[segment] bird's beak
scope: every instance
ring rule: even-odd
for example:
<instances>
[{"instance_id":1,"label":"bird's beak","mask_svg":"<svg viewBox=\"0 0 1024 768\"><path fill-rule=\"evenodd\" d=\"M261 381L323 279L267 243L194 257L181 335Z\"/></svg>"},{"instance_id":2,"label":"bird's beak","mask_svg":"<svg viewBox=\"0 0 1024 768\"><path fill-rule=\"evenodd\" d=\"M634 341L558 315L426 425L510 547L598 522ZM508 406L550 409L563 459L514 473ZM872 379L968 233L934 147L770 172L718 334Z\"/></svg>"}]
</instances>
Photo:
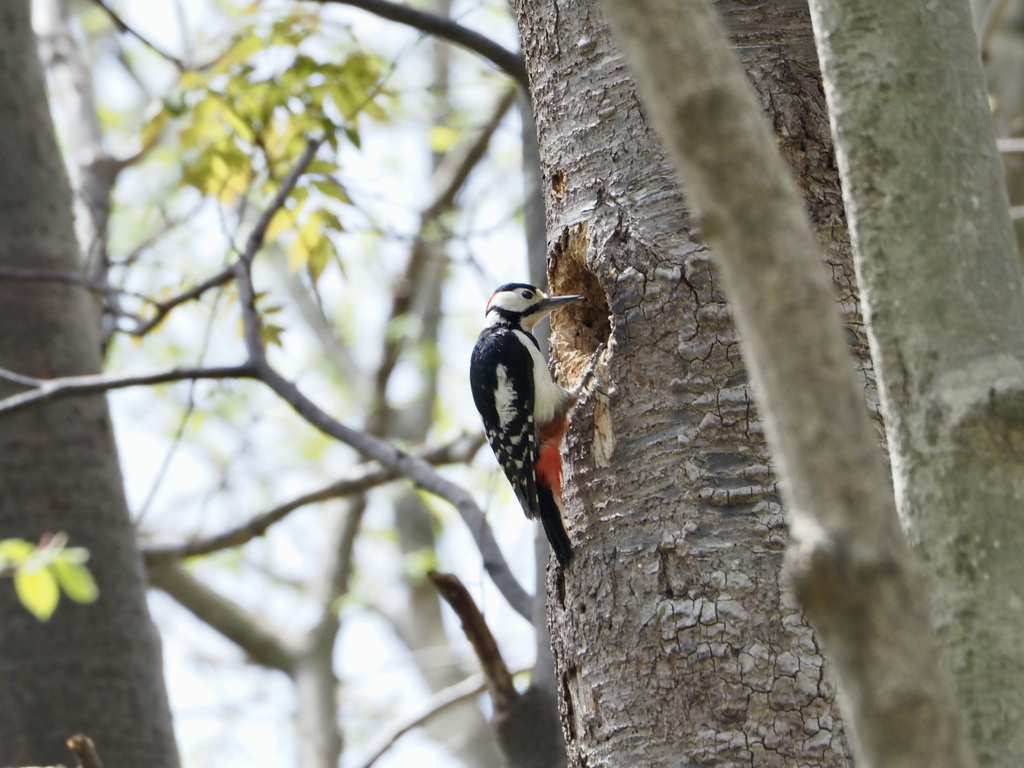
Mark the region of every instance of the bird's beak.
<instances>
[{"instance_id":1,"label":"bird's beak","mask_svg":"<svg viewBox=\"0 0 1024 768\"><path fill-rule=\"evenodd\" d=\"M578 301L584 298L582 295L568 295L564 296L558 296L548 297L539 303L531 314L546 313L558 308Z\"/></svg>"}]
</instances>

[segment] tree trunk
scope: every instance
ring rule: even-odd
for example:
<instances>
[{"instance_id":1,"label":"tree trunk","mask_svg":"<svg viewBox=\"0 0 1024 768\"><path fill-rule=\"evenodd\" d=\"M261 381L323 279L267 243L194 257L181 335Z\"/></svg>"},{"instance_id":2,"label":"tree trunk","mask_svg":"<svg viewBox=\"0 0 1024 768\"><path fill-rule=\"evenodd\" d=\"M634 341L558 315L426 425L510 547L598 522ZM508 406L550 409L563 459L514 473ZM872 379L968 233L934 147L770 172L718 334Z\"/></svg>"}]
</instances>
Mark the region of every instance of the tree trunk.
<instances>
[{"instance_id":1,"label":"tree trunk","mask_svg":"<svg viewBox=\"0 0 1024 768\"><path fill-rule=\"evenodd\" d=\"M641 109L625 67L592 3L556 4L540 0L518 0L516 7L535 105L547 198L552 291L587 294L588 304L555 317L555 356L570 379L601 341L609 340L608 362L597 385L601 390L576 409L567 442L566 509L577 558L563 576L553 572L549 587L551 628L571 765L635 765L724 764L840 766L850 764L829 676L811 631L778 582L787 535L783 512L722 288L673 174ZM839 195L806 6L795 0L754 6L723 2L721 9L790 160L806 193L858 351L865 356Z\"/></svg>"},{"instance_id":2,"label":"tree trunk","mask_svg":"<svg viewBox=\"0 0 1024 768\"><path fill-rule=\"evenodd\" d=\"M88 547L101 597L91 606L62 602L48 623L40 623L19 605L9 582L0 586L0 765L52 764L69 760L65 740L78 731L93 737L102 756L110 766L176 767L177 755L161 670L159 642L147 610L143 571L126 508L116 450L104 397L83 395L9 417L0 428L0 537L38 539L49 532L66 531L72 545ZM89 292L79 283L53 280L13 278L17 270L43 270L78 275L79 264L71 217L71 196L52 128L27 0L7 0L0 9L0 90L4 116L0 123L0 270L0 367L42 378L100 372L99 315ZM11 395L17 388L2 383L0 394Z\"/></svg>"},{"instance_id":3,"label":"tree trunk","mask_svg":"<svg viewBox=\"0 0 1024 768\"><path fill-rule=\"evenodd\" d=\"M979 766L1018 766L1024 747L1024 645L1024 594L1024 528L1020 513L1024 483L1024 289L978 49L968 5L958 0L939 0L925 8L912 4L815 0L811 3L837 136L837 153L845 187L885 412L897 502L905 528L933 578L933 618L951 670Z\"/></svg>"}]
</instances>

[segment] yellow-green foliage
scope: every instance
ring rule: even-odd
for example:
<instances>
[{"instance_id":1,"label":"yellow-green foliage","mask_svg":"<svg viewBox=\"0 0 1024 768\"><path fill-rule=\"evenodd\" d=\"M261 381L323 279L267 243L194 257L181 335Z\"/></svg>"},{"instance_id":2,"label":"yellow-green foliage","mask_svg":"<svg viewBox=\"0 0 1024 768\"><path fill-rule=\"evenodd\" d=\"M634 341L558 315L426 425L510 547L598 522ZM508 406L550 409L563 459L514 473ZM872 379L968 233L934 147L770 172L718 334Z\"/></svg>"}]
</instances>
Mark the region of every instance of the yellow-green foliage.
<instances>
[{"instance_id":1,"label":"yellow-green foliage","mask_svg":"<svg viewBox=\"0 0 1024 768\"><path fill-rule=\"evenodd\" d=\"M142 145L146 149L175 127L183 186L190 186L229 205L237 205L241 197L250 196L257 202L270 198L304 149L310 137L323 136L334 151L331 160L316 159L274 219L265 239L268 244L284 239L292 269L305 269L314 285L330 262L338 259L330 234L343 232L342 222L331 206L351 205L351 200L339 180L338 150L340 141L359 146L359 117L364 114L380 122L388 119L383 104L390 96L383 83L391 68L380 58L357 47L354 40L346 47L328 46L319 35L320 18L314 12L296 11L269 23L254 23L235 36L226 51L211 65L182 73L176 93L164 99L163 106L142 130Z\"/></svg>"},{"instance_id":2,"label":"yellow-green foliage","mask_svg":"<svg viewBox=\"0 0 1024 768\"><path fill-rule=\"evenodd\" d=\"M89 553L81 547L66 547L67 535L57 533L40 546L21 539L0 540L0 573L13 577L14 587L21 603L41 621L49 620L58 605L61 590L74 602L85 603L93 602L98 596L98 589L92 575L85 565Z\"/></svg>"}]
</instances>

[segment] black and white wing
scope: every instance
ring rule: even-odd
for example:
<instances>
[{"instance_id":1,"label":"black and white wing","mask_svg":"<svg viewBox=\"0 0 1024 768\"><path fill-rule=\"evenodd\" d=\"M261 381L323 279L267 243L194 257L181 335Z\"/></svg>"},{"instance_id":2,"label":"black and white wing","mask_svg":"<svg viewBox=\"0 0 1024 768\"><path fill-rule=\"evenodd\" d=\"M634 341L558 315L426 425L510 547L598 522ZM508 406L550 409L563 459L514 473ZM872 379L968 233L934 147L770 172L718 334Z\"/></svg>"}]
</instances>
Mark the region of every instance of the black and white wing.
<instances>
[{"instance_id":1,"label":"black and white wing","mask_svg":"<svg viewBox=\"0 0 1024 768\"><path fill-rule=\"evenodd\" d=\"M476 406L482 417L488 442L512 486L528 518L533 519L539 507L535 473L537 450L534 419L534 385L532 356L511 328L498 327L484 329L473 351L470 370L471 389Z\"/></svg>"}]
</instances>

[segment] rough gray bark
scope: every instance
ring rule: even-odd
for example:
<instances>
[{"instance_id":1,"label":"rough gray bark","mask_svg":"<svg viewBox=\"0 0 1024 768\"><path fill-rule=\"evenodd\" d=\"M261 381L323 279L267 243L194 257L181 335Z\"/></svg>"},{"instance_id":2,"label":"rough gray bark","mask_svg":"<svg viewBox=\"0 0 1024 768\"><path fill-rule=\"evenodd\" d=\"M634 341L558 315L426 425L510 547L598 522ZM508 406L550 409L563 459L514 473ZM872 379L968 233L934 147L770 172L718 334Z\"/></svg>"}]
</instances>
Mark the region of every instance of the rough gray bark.
<instances>
[{"instance_id":1,"label":"rough gray bark","mask_svg":"<svg viewBox=\"0 0 1024 768\"><path fill-rule=\"evenodd\" d=\"M866 764L877 766L966 766L971 764L951 692L940 667L929 624L924 591L898 529L896 510L880 452L856 381L798 190L790 179L743 74L728 48L713 8L707 0L639 0L627 7L605 2L655 124L687 186L691 201L700 211L704 234L715 252L743 338L743 353L753 377L770 444L779 467L791 529L791 574L796 592L827 644L845 691L846 723Z\"/></svg>"},{"instance_id":2,"label":"rough gray bark","mask_svg":"<svg viewBox=\"0 0 1024 768\"><path fill-rule=\"evenodd\" d=\"M41 624L18 604L9 583L0 586L0 765L52 764L69 759L65 740L78 731L90 735L109 765L171 767L178 763L162 676L159 643L145 603L145 578L127 513L114 441L104 397L93 395L73 398L6 418L0 430L0 536L36 539L48 532L67 531L71 544L88 547L101 596L93 605L76 605L63 600L50 622ZM71 218L71 196L53 132L35 40L30 24L28 0L10 0L0 5L0 158L0 264L5 268L74 272L80 267ZM96 373L100 370L99 316L91 296L81 285L67 282L7 280L0 284L0 365L37 378ZM3 383L0 394L11 395L17 388Z\"/></svg>"},{"instance_id":3,"label":"rough gray bark","mask_svg":"<svg viewBox=\"0 0 1024 768\"><path fill-rule=\"evenodd\" d=\"M562 578L553 573L549 582L550 621L571 765L849 765L849 760L834 704L834 690L810 629L778 584L787 527L720 281L620 58L592 4L520 0L516 8L535 106L547 198L552 290L587 294L588 304L564 311L556 320L555 357L570 380L602 340L611 348L596 393L576 409L567 443L565 497L576 560ZM851 264L844 261L841 211L806 9L796 2L724 5L733 33L741 42L749 73L775 121L779 139L805 185L851 328L858 329Z\"/></svg>"},{"instance_id":4,"label":"rough gray bark","mask_svg":"<svg viewBox=\"0 0 1024 768\"><path fill-rule=\"evenodd\" d=\"M877 362L897 500L904 526L933 577L933 615L980 765L1017 766L1024 751L1024 661L1022 600L1024 531L1018 512L1024 491L1024 292L976 40L967 3L944 0L928 5L815 0L811 2L837 138L837 151L857 254L873 353Z\"/></svg>"}]
</instances>

